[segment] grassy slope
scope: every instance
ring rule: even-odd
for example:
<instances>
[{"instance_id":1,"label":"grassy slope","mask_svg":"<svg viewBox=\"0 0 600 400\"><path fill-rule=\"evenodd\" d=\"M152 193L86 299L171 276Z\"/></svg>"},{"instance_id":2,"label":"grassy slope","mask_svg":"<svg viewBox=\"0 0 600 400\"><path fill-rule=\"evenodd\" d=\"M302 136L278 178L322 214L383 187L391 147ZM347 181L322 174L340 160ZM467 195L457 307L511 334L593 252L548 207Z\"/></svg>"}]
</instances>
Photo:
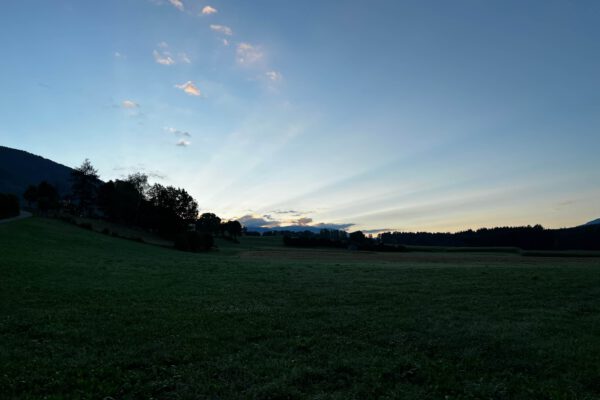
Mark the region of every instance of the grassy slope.
<instances>
[{"instance_id":1,"label":"grassy slope","mask_svg":"<svg viewBox=\"0 0 600 400\"><path fill-rule=\"evenodd\" d=\"M288 250L252 237L238 247L223 242L219 253L194 255L109 237L54 221L34 218L0 226L0 394L10 398L147 398L170 399L215 398L293 398L590 399L600 398L600 261L595 259L543 259L505 255L374 255L332 251Z\"/></svg>"}]
</instances>

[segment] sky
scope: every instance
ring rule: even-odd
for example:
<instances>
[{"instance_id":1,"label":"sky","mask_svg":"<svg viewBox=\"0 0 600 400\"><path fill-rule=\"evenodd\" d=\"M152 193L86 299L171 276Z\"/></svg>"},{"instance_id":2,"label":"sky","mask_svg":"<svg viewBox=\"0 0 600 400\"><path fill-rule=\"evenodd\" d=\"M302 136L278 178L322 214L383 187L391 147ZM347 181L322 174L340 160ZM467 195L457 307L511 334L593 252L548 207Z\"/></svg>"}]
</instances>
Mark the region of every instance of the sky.
<instances>
[{"instance_id":1,"label":"sky","mask_svg":"<svg viewBox=\"0 0 600 400\"><path fill-rule=\"evenodd\" d=\"M538 224L548 227L575 226L600 217L600 1L489 1L311 0L301 1L261 0L35 0L0 4L0 144L34 153L74 168L88 157L105 180L122 178L133 172L147 173L151 181L184 188L198 200L200 212L213 212L224 218L236 218L250 226L312 225L352 230L453 231L481 227Z\"/></svg>"}]
</instances>

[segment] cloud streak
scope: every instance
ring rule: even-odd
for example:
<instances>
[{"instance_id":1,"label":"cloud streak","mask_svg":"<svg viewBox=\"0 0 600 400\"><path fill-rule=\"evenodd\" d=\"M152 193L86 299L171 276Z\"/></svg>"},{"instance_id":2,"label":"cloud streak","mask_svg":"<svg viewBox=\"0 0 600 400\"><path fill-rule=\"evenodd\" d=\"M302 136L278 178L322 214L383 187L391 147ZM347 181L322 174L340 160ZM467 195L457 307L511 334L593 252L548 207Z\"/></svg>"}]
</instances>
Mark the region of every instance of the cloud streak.
<instances>
[{"instance_id":1,"label":"cloud streak","mask_svg":"<svg viewBox=\"0 0 600 400\"><path fill-rule=\"evenodd\" d=\"M214 31L228 36L232 36L234 34L233 33L232 29L228 27L223 25L211 24L210 27L210 29Z\"/></svg>"},{"instance_id":2,"label":"cloud streak","mask_svg":"<svg viewBox=\"0 0 600 400\"><path fill-rule=\"evenodd\" d=\"M161 53L154 49L153 54L156 63L167 66L175 64L175 61L171 58L170 53L166 52Z\"/></svg>"},{"instance_id":3,"label":"cloud streak","mask_svg":"<svg viewBox=\"0 0 600 400\"><path fill-rule=\"evenodd\" d=\"M279 82L283 79L282 74L276 71L267 71L265 74L266 78L272 82Z\"/></svg>"},{"instance_id":4,"label":"cloud streak","mask_svg":"<svg viewBox=\"0 0 600 400\"><path fill-rule=\"evenodd\" d=\"M185 52L181 52L183 53L180 53L179 57L181 61L182 62L187 64L191 64L191 61L187 54Z\"/></svg>"},{"instance_id":5,"label":"cloud streak","mask_svg":"<svg viewBox=\"0 0 600 400\"><path fill-rule=\"evenodd\" d=\"M202 94L201 93L198 87L191 81L186 81L188 82L179 85L175 85L175 88L181 89L182 90L189 95L195 96L199 96Z\"/></svg>"},{"instance_id":6,"label":"cloud streak","mask_svg":"<svg viewBox=\"0 0 600 400\"><path fill-rule=\"evenodd\" d=\"M255 63L263 58L264 54L261 49L257 47L248 43L243 42L239 43L236 50L237 60L239 64L249 65Z\"/></svg>"},{"instance_id":7,"label":"cloud streak","mask_svg":"<svg viewBox=\"0 0 600 400\"><path fill-rule=\"evenodd\" d=\"M131 100L124 100L121 105L122 105L123 108L128 109L134 109L139 108L139 104Z\"/></svg>"},{"instance_id":8,"label":"cloud streak","mask_svg":"<svg viewBox=\"0 0 600 400\"><path fill-rule=\"evenodd\" d=\"M181 0L169 0L169 3L179 10L182 11L184 11L184 6Z\"/></svg>"},{"instance_id":9,"label":"cloud streak","mask_svg":"<svg viewBox=\"0 0 600 400\"><path fill-rule=\"evenodd\" d=\"M188 137L188 138L192 136L189 132L176 129L172 127L165 127L164 130L169 133L174 134L172 135L179 136Z\"/></svg>"}]
</instances>

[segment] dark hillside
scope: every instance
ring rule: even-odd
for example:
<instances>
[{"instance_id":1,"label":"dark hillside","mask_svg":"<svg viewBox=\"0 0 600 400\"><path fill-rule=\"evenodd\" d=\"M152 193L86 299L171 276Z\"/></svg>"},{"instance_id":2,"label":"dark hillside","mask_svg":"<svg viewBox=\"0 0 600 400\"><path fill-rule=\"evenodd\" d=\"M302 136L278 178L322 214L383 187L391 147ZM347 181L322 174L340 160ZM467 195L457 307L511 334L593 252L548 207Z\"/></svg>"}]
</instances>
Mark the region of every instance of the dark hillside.
<instances>
[{"instance_id":1,"label":"dark hillside","mask_svg":"<svg viewBox=\"0 0 600 400\"><path fill-rule=\"evenodd\" d=\"M28 186L34 184L36 185L45 180L56 187L61 195L66 194L70 189L70 182L69 180L72 169L63 165L36 155L20 150L0 146L0 192L16 194L20 198L22 198L23 193Z\"/></svg>"}]
</instances>

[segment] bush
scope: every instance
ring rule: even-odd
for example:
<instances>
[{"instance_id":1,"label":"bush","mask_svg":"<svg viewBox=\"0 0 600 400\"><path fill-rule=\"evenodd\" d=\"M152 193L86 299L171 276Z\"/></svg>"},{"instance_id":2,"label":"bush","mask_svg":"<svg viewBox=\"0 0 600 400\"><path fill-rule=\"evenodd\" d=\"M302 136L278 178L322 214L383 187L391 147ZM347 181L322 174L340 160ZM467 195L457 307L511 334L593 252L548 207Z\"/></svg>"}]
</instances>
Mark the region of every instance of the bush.
<instances>
[{"instance_id":1,"label":"bush","mask_svg":"<svg viewBox=\"0 0 600 400\"><path fill-rule=\"evenodd\" d=\"M4 218L8 218L17 216L20 214L20 210L18 198L12 194L6 194L0 193L0 219Z\"/></svg>"},{"instance_id":2,"label":"bush","mask_svg":"<svg viewBox=\"0 0 600 400\"><path fill-rule=\"evenodd\" d=\"M208 233L192 232L183 232L177 236L175 241L174 246L177 250L191 252L210 251L214 246L214 240L212 235Z\"/></svg>"},{"instance_id":3,"label":"bush","mask_svg":"<svg viewBox=\"0 0 600 400\"><path fill-rule=\"evenodd\" d=\"M67 214L64 214L60 216L59 219L67 223L72 224L77 224L77 221L72 216Z\"/></svg>"},{"instance_id":4,"label":"bush","mask_svg":"<svg viewBox=\"0 0 600 400\"><path fill-rule=\"evenodd\" d=\"M89 230L93 230L93 227L91 223L85 222L79 223L79 227Z\"/></svg>"}]
</instances>

